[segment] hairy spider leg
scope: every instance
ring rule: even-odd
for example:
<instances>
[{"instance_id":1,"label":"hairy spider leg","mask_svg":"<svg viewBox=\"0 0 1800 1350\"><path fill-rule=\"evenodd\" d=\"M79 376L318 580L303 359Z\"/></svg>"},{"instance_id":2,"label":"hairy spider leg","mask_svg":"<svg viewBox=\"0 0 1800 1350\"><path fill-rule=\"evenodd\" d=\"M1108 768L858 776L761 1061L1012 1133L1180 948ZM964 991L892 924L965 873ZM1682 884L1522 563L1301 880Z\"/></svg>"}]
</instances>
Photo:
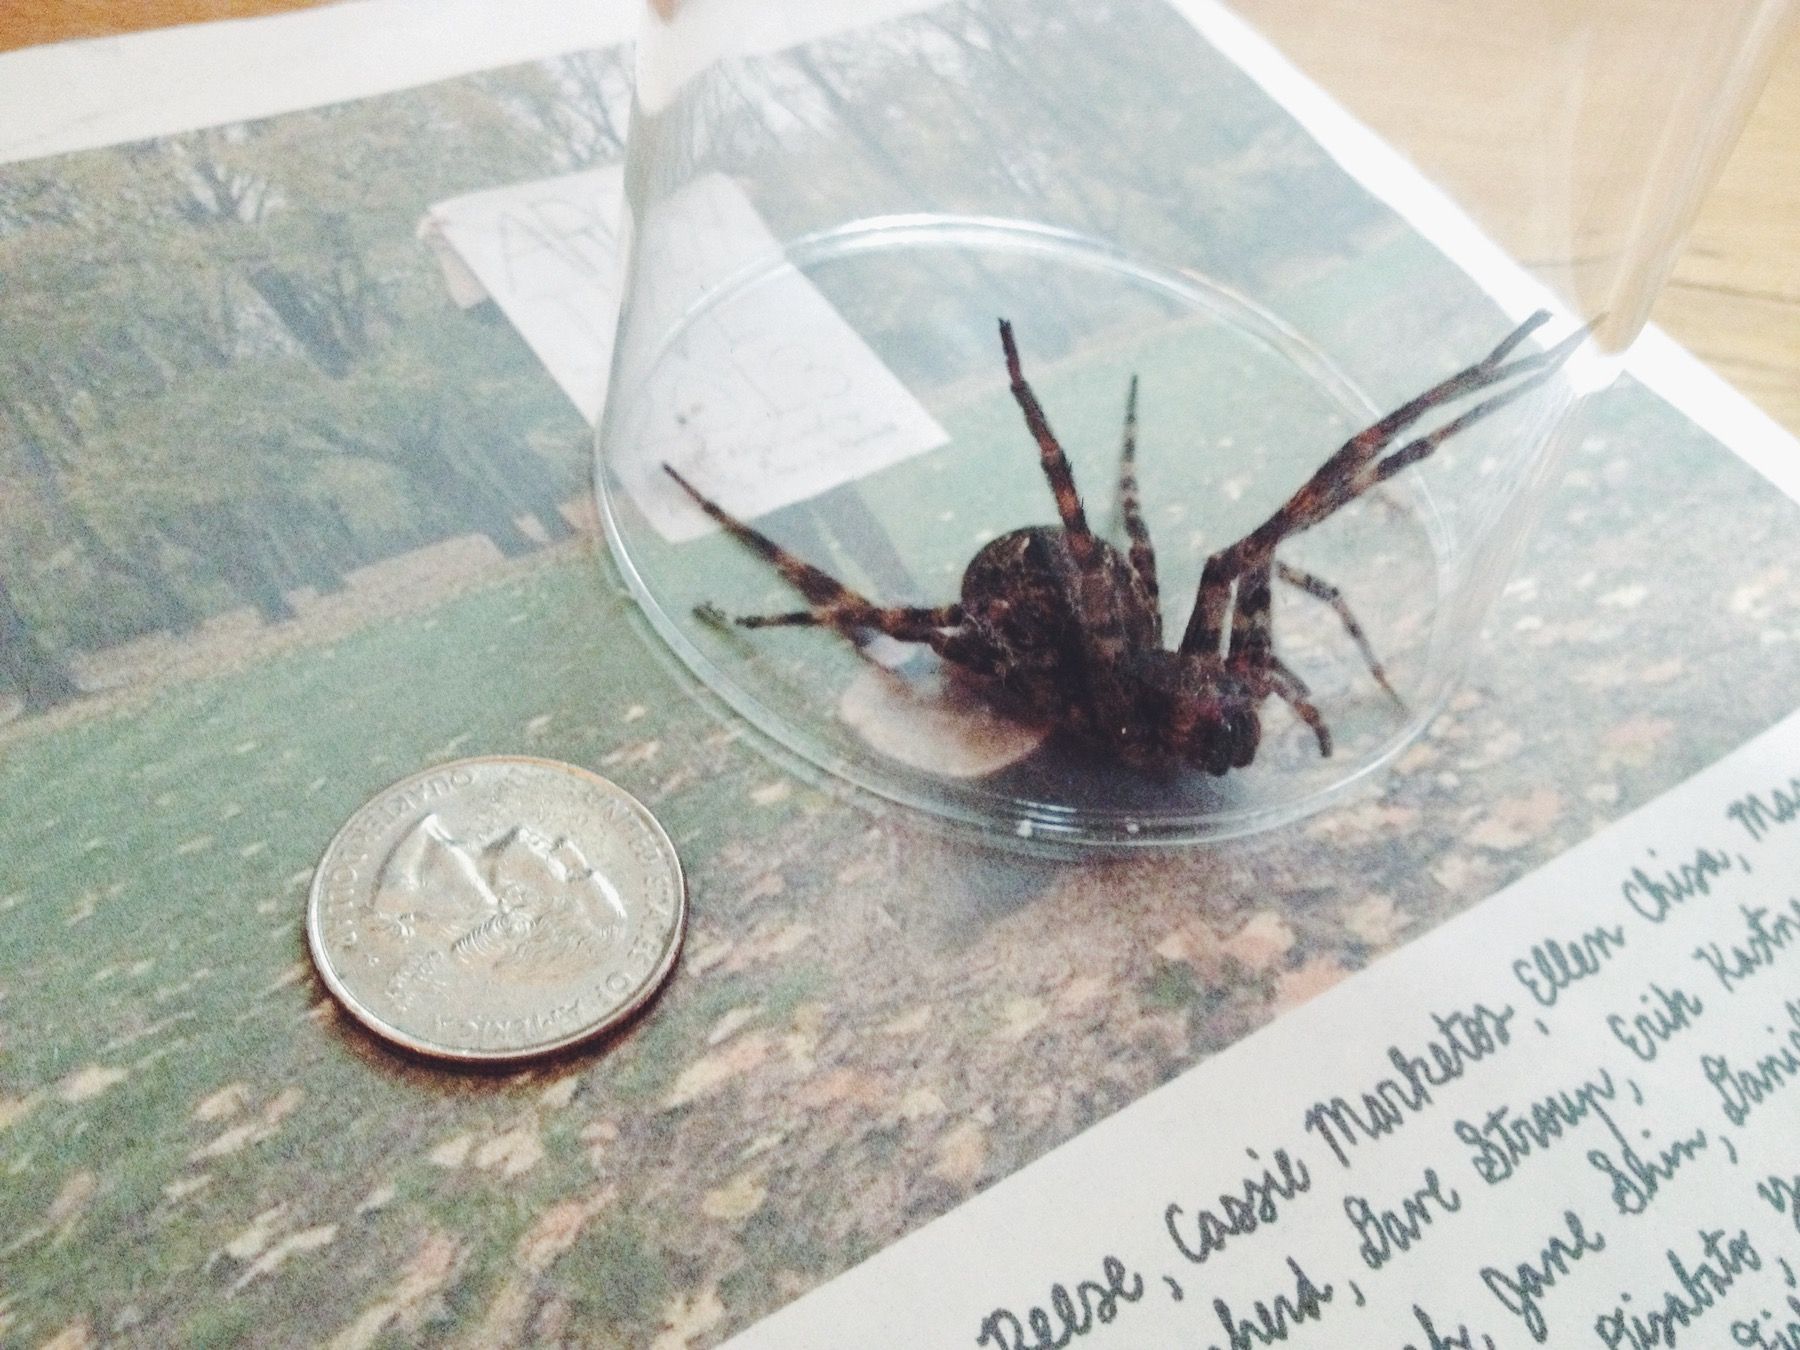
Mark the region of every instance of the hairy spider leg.
<instances>
[{"instance_id":1,"label":"hairy spider leg","mask_svg":"<svg viewBox=\"0 0 1800 1350\"><path fill-rule=\"evenodd\" d=\"M677 470L665 463L662 467L698 506L735 538L771 563L785 580L812 602L811 609L783 614L733 617L730 621L742 627L820 626L852 637L858 628L872 628L902 641L928 642L942 630L962 623L962 606L954 603L939 607L880 606L854 591L820 569L800 559L745 522L730 514L687 481ZM715 622L726 617L708 605L701 616Z\"/></svg>"},{"instance_id":2,"label":"hairy spider leg","mask_svg":"<svg viewBox=\"0 0 1800 1350\"><path fill-rule=\"evenodd\" d=\"M1310 691L1304 682L1278 659L1271 656L1266 675L1270 689L1287 704L1312 730L1317 740L1322 756L1329 757L1332 749L1331 735L1321 713L1311 701Z\"/></svg>"},{"instance_id":3,"label":"hairy spider leg","mask_svg":"<svg viewBox=\"0 0 1800 1350\"><path fill-rule=\"evenodd\" d=\"M1242 672L1269 671L1276 674L1270 685L1301 716L1320 738L1322 753L1330 755L1329 736L1309 699L1307 687L1274 655L1272 625L1271 566L1266 556L1238 577L1232 614L1231 663ZM1284 581L1332 606L1379 684L1400 708L1406 706L1391 685L1362 628L1337 588L1313 575L1279 562L1272 569ZM1292 682L1284 688L1281 679Z\"/></svg>"},{"instance_id":4,"label":"hairy spider leg","mask_svg":"<svg viewBox=\"0 0 1800 1350\"><path fill-rule=\"evenodd\" d=\"M1260 555L1248 564L1237 578L1230 615L1230 634L1227 660L1241 672L1255 672L1268 668L1273 658L1271 559L1266 555Z\"/></svg>"},{"instance_id":5,"label":"hairy spider leg","mask_svg":"<svg viewBox=\"0 0 1800 1350\"><path fill-rule=\"evenodd\" d=\"M1159 592L1155 553L1141 509L1141 494L1136 472L1137 415L1139 380L1134 373L1129 384L1124 427L1118 495L1120 513L1130 544L1129 558L1153 605L1158 604ZM1379 685L1397 704L1402 702L1341 591L1323 579L1282 562L1275 563L1276 575L1285 583L1303 591L1333 608Z\"/></svg>"},{"instance_id":6,"label":"hairy spider leg","mask_svg":"<svg viewBox=\"0 0 1800 1350\"><path fill-rule=\"evenodd\" d=\"M1098 555L1095 538L1089 526L1066 454L1051 429L1040 403L1023 376L1021 362L1010 322L1002 318L999 328L1012 393L1039 448L1042 467L1053 493L1071 556L1084 574L1093 568Z\"/></svg>"},{"instance_id":7,"label":"hairy spider leg","mask_svg":"<svg viewBox=\"0 0 1800 1350\"><path fill-rule=\"evenodd\" d=\"M1285 538L1317 524L1387 478L1430 455L1444 441L1546 382L1588 334L1584 327L1553 347L1507 363L1506 357L1549 316L1541 310L1514 331L1486 357L1422 393L1347 441L1275 513L1244 537L1209 557L1204 567L1197 600L1179 650L1194 653L1223 652L1226 632L1254 631L1256 615L1247 630L1232 612L1234 583L1270 565L1275 546ZM1394 437L1435 407L1519 375L1525 377L1434 430L1382 456ZM1265 587L1253 587L1251 599L1266 602ZM1243 586L1238 586L1238 604L1243 604Z\"/></svg>"},{"instance_id":8,"label":"hairy spider leg","mask_svg":"<svg viewBox=\"0 0 1800 1350\"><path fill-rule=\"evenodd\" d=\"M1582 328L1548 350L1517 361L1505 369L1505 375L1525 373L1525 377L1507 389L1485 399L1424 436L1420 436L1374 462L1368 463L1345 481L1332 484L1315 518L1305 523L1314 524L1412 464L1426 458L1445 441L1548 381L1587 336L1587 328ZM1291 535L1305 525L1283 532Z\"/></svg>"},{"instance_id":9,"label":"hairy spider leg","mask_svg":"<svg viewBox=\"0 0 1800 1350\"><path fill-rule=\"evenodd\" d=\"M1314 597L1332 608L1361 654L1371 673L1380 686L1399 705L1404 703L1392 686L1364 631L1351 610L1340 589L1317 576L1278 561L1275 565L1276 574L1284 582Z\"/></svg>"},{"instance_id":10,"label":"hairy spider leg","mask_svg":"<svg viewBox=\"0 0 1800 1350\"><path fill-rule=\"evenodd\" d=\"M900 641L923 642L940 629L960 625L963 616L960 604L936 607L869 606L865 608L827 608L762 615L719 616L735 626L750 629L777 627L826 627L850 636L858 629L873 628Z\"/></svg>"},{"instance_id":11,"label":"hairy spider leg","mask_svg":"<svg viewBox=\"0 0 1800 1350\"><path fill-rule=\"evenodd\" d=\"M1138 377L1134 374L1130 379L1123 432L1118 493L1119 510L1129 542L1128 560L1143 586L1154 609L1159 603L1159 588L1155 552L1141 508L1140 490L1136 472ZM1157 617L1158 639L1160 644L1160 612Z\"/></svg>"},{"instance_id":12,"label":"hairy spider leg","mask_svg":"<svg viewBox=\"0 0 1800 1350\"><path fill-rule=\"evenodd\" d=\"M1038 446L1042 465L1064 527L1059 537L1074 571L1072 598L1080 615L1085 687L1089 713L1095 726L1128 726L1133 715L1131 692L1121 667L1133 641L1127 630L1127 609L1134 603L1111 565L1112 550L1103 550L1088 524L1070 464L1023 372L1010 321L1001 319L999 330L1013 395Z\"/></svg>"}]
</instances>

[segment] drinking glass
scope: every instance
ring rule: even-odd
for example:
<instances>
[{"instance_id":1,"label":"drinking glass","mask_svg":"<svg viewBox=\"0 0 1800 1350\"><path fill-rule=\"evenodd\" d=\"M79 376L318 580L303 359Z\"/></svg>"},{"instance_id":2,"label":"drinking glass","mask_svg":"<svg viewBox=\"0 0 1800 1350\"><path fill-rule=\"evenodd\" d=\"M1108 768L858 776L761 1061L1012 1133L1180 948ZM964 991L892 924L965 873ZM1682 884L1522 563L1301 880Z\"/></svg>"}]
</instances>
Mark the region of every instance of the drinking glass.
<instances>
[{"instance_id":1,"label":"drinking glass","mask_svg":"<svg viewBox=\"0 0 1800 1350\"><path fill-rule=\"evenodd\" d=\"M1036 847L1121 846L1216 839L1296 819L1366 778L1418 734L1455 687L1586 394L1610 381L1757 89L1790 0L1495 0L1474 9L1423 0L795 0L651 0L643 20L624 193L629 251L596 479L611 554L650 625L698 686L747 721L777 756L953 825ZM1517 344L1391 433L1338 448L1512 336ZM1060 445L1093 535L1086 572L1045 466L1044 436ZM792 556L874 603L917 611L884 635L831 584L781 570ZM979 554L975 592L1006 611L975 641L951 604ZM1001 344L1004 319L1049 430L1027 425ZM781 547L774 557L724 530L696 493ZM828 624L744 627L736 617L830 610ZM1121 469L1134 388L1136 510ZM1247 705L1260 715L1256 736L1222 728ZM1219 776L1221 737L1250 760ZM1154 551L1155 605L1132 526ZM1052 571L1068 604L1041 602Z\"/></svg>"}]
</instances>

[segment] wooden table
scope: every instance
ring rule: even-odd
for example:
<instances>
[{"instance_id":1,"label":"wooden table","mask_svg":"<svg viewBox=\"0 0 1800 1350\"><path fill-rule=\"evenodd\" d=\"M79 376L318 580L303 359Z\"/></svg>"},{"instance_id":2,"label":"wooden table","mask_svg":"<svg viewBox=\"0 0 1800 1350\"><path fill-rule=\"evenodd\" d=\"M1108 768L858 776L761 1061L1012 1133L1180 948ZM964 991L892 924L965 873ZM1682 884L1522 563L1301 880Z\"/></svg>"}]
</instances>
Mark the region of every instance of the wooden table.
<instances>
[{"instance_id":1,"label":"wooden table","mask_svg":"<svg viewBox=\"0 0 1800 1350\"><path fill-rule=\"evenodd\" d=\"M1770 80L1740 140L1694 225L1688 244L1654 313L1654 319L1791 431L1800 434L1800 117L1800 25L1794 25L1775 60ZM305 7L320 0L37 0L23 9L0 13L0 50L70 38L187 22L244 17Z\"/></svg>"},{"instance_id":2,"label":"wooden table","mask_svg":"<svg viewBox=\"0 0 1800 1350\"><path fill-rule=\"evenodd\" d=\"M1800 171L1800 27L1794 27L1777 58L1769 82L1736 149L1701 212L1673 278L1656 310L1656 320L1795 434L1800 434Z\"/></svg>"}]
</instances>

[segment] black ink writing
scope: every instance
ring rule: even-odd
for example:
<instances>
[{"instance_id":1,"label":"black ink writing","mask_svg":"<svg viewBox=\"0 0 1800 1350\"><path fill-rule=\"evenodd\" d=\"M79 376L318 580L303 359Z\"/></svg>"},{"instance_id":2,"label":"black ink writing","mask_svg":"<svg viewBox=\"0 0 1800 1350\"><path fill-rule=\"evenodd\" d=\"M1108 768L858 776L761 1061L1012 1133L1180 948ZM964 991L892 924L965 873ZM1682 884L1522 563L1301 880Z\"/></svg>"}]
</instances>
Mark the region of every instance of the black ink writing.
<instances>
[{"instance_id":1,"label":"black ink writing","mask_svg":"<svg viewBox=\"0 0 1800 1350\"><path fill-rule=\"evenodd\" d=\"M1757 1107L1778 1091L1800 1079L1800 1000L1788 1000L1785 1005L1790 1026L1774 1032L1786 1042L1775 1051L1762 1056L1748 1069L1736 1067L1725 1055L1701 1055L1701 1066L1707 1082L1714 1088L1725 1116L1734 1125L1742 1125Z\"/></svg>"},{"instance_id":2,"label":"black ink writing","mask_svg":"<svg viewBox=\"0 0 1800 1350\"><path fill-rule=\"evenodd\" d=\"M1692 955L1711 970L1726 991L1731 992L1743 981L1766 969L1800 940L1800 897L1789 901L1787 906L1773 911L1775 918L1770 919L1771 910L1767 907L1739 906L1747 933L1741 942L1725 946L1715 942L1698 946Z\"/></svg>"},{"instance_id":3,"label":"black ink writing","mask_svg":"<svg viewBox=\"0 0 1800 1350\"><path fill-rule=\"evenodd\" d=\"M1274 1151L1271 1164L1258 1176L1245 1177L1239 1189L1219 1195L1217 1206L1198 1210L1190 1219L1182 1206L1170 1202L1164 1213L1165 1226L1175 1245L1190 1262L1203 1263L1230 1238L1247 1234L1278 1220L1280 1203L1310 1189L1311 1176L1303 1161L1292 1160L1284 1149Z\"/></svg>"},{"instance_id":4,"label":"black ink writing","mask_svg":"<svg viewBox=\"0 0 1800 1350\"><path fill-rule=\"evenodd\" d=\"M1383 1079L1360 1094L1360 1109L1341 1096L1312 1104L1304 1117L1305 1129L1322 1137L1342 1166L1351 1166L1347 1150L1364 1139L1375 1139L1403 1128L1409 1115L1422 1111L1433 1102L1432 1088L1441 1087L1464 1076L1470 1064L1486 1059L1511 1042L1510 1022L1516 1011L1508 1004L1497 1011L1478 1003L1470 1011L1433 1016L1441 1038L1428 1042L1424 1054L1410 1055L1391 1045L1387 1053L1400 1076Z\"/></svg>"},{"instance_id":5,"label":"black ink writing","mask_svg":"<svg viewBox=\"0 0 1800 1350\"><path fill-rule=\"evenodd\" d=\"M1732 1322L1732 1335L1735 1344L1755 1350L1800 1350L1800 1299L1791 1294L1786 1297L1787 1311L1777 1314L1764 1310L1762 1315ZM1764 1327L1763 1318L1770 1318L1770 1326Z\"/></svg>"},{"instance_id":6,"label":"black ink writing","mask_svg":"<svg viewBox=\"0 0 1800 1350\"><path fill-rule=\"evenodd\" d=\"M1715 1306L1744 1270L1760 1270L1762 1262L1746 1232L1741 1231L1727 1242L1724 1230L1699 1231L1703 1252L1698 1262L1685 1262L1673 1248L1664 1255L1679 1287L1665 1292L1660 1309L1646 1313L1628 1313L1622 1302L1596 1319L1595 1330L1603 1345L1641 1350L1677 1346L1678 1328L1687 1328Z\"/></svg>"},{"instance_id":7,"label":"black ink writing","mask_svg":"<svg viewBox=\"0 0 1800 1350\"><path fill-rule=\"evenodd\" d=\"M1622 884L1621 891L1626 903L1640 916L1653 923L1661 924L1673 909L1697 895L1709 895L1713 879L1732 869L1732 861L1726 854L1703 848L1696 848L1692 861L1662 871L1660 877L1653 877L1642 867L1634 868L1630 878Z\"/></svg>"},{"instance_id":8,"label":"black ink writing","mask_svg":"<svg viewBox=\"0 0 1800 1350\"><path fill-rule=\"evenodd\" d=\"M1110 1255L1101 1260L1102 1280L1079 1280L1072 1295L1062 1283L1051 1286L1049 1310L1032 1306L1022 1320L1007 1308L996 1309L982 1321L975 1343L977 1347L993 1346L997 1350L1061 1350L1077 1337L1085 1336L1097 1326L1113 1322L1122 1305L1137 1302L1144 1292L1143 1279Z\"/></svg>"},{"instance_id":9,"label":"black ink writing","mask_svg":"<svg viewBox=\"0 0 1800 1350\"><path fill-rule=\"evenodd\" d=\"M1360 1239L1358 1254L1371 1269L1379 1270L1398 1252L1404 1252L1420 1241L1436 1215L1454 1213L1461 1209L1460 1195L1452 1188L1446 1195L1435 1169L1426 1168L1423 1175L1423 1184L1404 1199L1398 1209L1376 1209L1365 1197L1346 1195L1343 1204L1346 1215Z\"/></svg>"},{"instance_id":10,"label":"black ink writing","mask_svg":"<svg viewBox=\"0 0 1800 1350\"><path fill-rule=\"evenodd\" d=\"M1293 1327L1306 1322L1322 1320L1324 1306L1332 1300L1334 1292L1332 1285L1317 1286L1293 1258L1289 1257L1286 1262L1295 1278L1294 1295L1278 1294L1270 1304L1258 1299L1252 1304L1252 1317L1237 1319L1226 1299L1216 1298L1213 1303L1214 1310L1227 1334L1231 1350L1249 1350L1255 1346L1265 1346L1287 1340Z\"/></svg>"},{"instance_id":11,"label":"black ink writing","mask_svg":"<svg viewBox=\"0 0 1800 1350\"><path fill-rule=\"evenodd\" d=\"M1427 1338L1423 1347L1410 1342L1402 1350L1496 1350L1495 1342L1483 1333L1477 1343L1467 1326L1459 1324L1454 1332L1440 1332L1431 1318L1421 1306L1413 1304L1412 1314Z\"/></svg>"},{"instance_id":12,"label":"black ink writing","mask_svg":"<svg viewBox=\"0 0 1800 1350\"><path fill-rule=\"evenodd\" d=\"M1611 1073L1605 1070L1575 1087L1554 1092L1518 1110L1504 1104L1491 1110L1478 1123L1460 1118L1452 1127L1458 1139L1475 1150L1469 1159L1477 1174L1491 1186L1509 1180L1525 1160L1550 1146L1585 1121L1597 1108L1599 1100L1612 1101L1617 1093Z\"/></svg>"},{"instance_id":13,"label":"black ink writing","mask_svg":"<svg viewBox=\"0 0 1800 1350\"><path fill-rule=\"evenodd\" d=\"M1569 1236L1553 1235L1541 1250L1536 1260L1519 1261L1509 1271L1491 1266L1481 1268L1480 1278L1497 1300L1510 1312L1521 1319L1535 1342L1544 1343L1548 1336L1548 1324L1539 1302L1586 1254L1602 1252L1606 1244L1602 1234L1587 1232L1581 1219L1572 1211L1565 1211L1563 1217Z\"/></svg>"},{"instance_id":14,"label":"black ink writing","mask_svg":"<svg viewBox=\"0 0 1800 1350\"><path fill-rule=\"evenodd\" d=\"M1515 978L1539 1004L1545 1007L1554 1006L1562 991L1580 981L1598 974L1627 943L1623 926L1595 927L1571 941L1548 940L1533 946L1529 956L1513 961L1512 970Z\"/></svg>"},{"instance_id":15,"label":"black ink writing","mask_svg":"<svg viewBox=\"0 0 1800 1350\"><path fill-rule=\"evenodd\" d=\"M1777 1174L1771 1174L1763 1181L1757 1182L1756 1193L1778 1213L1789 1216L1797 1232L1800 1232L1800 1172L1786 1180Z\"/></svg>"},{"instance_id":16,"label":"black ink writing","mask_svg":"<svg viewBox=\"0 0 1800 1350\"><path fill-rule=\"evenodd\" d=\"M1763 794L1747 793L1726 808L1725 815L1740 825L1753 841L1760 842L1774 826L1785 825L1800 816L1800 778L1795 778L1784 787L1774 788Z\"/></svg>"},{"instance_id":17,"label":"black ink writing","mask_svg":"<svg viewBox=\"0 0 1800 1350\"><path fill-rule=\"evenodd\" d=\"M1642 1062L1654 1062L1662 1047L1691 1026L1705 1011L1704 1002L1679 987L1669 991L1659 984L1652 983L1647 993L1640 994L1639 1001L1646 1009L1628 1018L1622 1014L1608 1015L1607 1024L1613 1036Z\"/></svg>"},{"instance_id":18,"label":"black ink writing","mask_svg":"<svg viewBox=\"0 0 1800 1350\"><path fill-rule=\"evenodd\" d=\"M1668 1181L1698 1153L1706 1149L1708 1141L1705 1131L1699 1128L1686 1138L1677 1138L1660 1150L1650 1143L1650 1131L1644 1130L1641 1137L1647 1141L1648 1155L1627 1139L1624 1133L1606 1112L1600 1111L1600 1116L1613 1140L1612 1148L1596 1147L1587 1153L1588 1163L1611 1183L1610 1198L1620 1215L1635 1216L1643 1213Z\"/></svg>"}]
</instances>

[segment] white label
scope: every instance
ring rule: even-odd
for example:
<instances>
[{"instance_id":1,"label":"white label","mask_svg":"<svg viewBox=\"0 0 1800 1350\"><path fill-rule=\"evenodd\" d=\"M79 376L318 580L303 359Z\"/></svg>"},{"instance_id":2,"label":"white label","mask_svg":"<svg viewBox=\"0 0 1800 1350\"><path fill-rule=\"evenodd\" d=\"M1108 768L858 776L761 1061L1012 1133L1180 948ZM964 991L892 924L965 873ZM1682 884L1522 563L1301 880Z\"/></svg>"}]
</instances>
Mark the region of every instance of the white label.
<instances>
[{"instance_id":1,"label":"white label","mask_svg":"<svg viewBox=\"0 0 1800 1350\"><path fill-rule=\"evenodd\" d=\"M655 528L671 541L696 537L715 528L660 470L667 461L739 516L753 517L816 495L944 443L946 434L811 283L781 257L779 245L736 182L710 174L661 202L641 230L633 320L645 350L669 342L621 421L622 455L613 467ZM465 305L487 295L498 304L587 420L596 422L605 400L619 305L623 171L613 167L461 196L432 207L420 234L441 253L452 293ZM710 293L735 274L756 278L709 308Z\"/></svg>"},{"instance_id":2,"label":"white label","mask_svg":"<svg viewBox=\"0 0 1800 1350\"><path fill-rule=\"evenodd\" d=\"M1468 913L1210 1060L729 1343L736 1350L820 1350L854 1344L1008 1350L1290 1347L1793 1346L1800 1304L1800 714Z\"/></svg>"}]
</instances>

